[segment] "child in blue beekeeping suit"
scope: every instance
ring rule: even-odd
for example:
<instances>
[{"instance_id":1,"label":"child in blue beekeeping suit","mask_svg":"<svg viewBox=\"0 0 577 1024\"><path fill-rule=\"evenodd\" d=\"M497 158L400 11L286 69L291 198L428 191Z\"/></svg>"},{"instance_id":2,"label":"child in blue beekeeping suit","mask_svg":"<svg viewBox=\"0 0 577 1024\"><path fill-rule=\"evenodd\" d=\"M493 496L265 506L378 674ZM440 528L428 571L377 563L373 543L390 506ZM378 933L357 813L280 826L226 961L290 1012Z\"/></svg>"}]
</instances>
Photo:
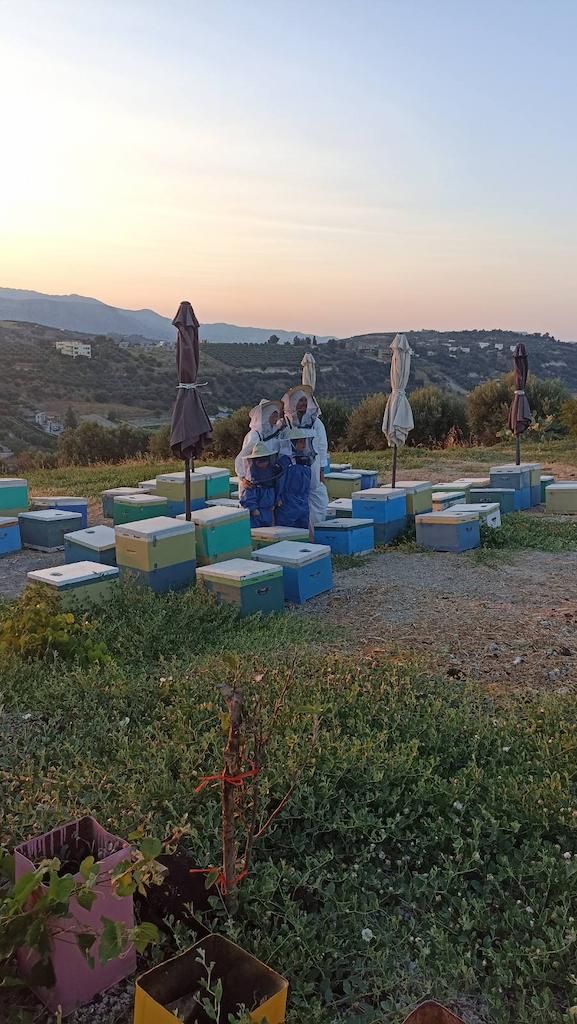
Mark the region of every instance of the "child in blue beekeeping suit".
<instances>
[{"instance_id":1,"label":"child in blue beekeeping suit","mask_svg":"<svg viewBox=\"0 0 577 1024\"><path fill-rule=\"evenodd\" d=\"M277 484L282 472L276 452L265 442L260 441L253 446L252 451L243 457L244 463L243 477L244 481L244 486L240 494L240 505L250 511L251 528L274 526L274 511L277 498Z\"/></svg>"},{"instance_id":2,"label":"child in blue beekeeping suit","mask_svg":"<svg viewBox=\"0 0 577 1024\"><path fill-rule=\"evenodd\" d=\"M275 516L276 525L309 529L310 516L309 509L309 498L311 483L311 467L315 458L314 448L312 442L312 431L295 428L286 432L286 441L282 443L279 461L282 471L277 487L277 502Z\"/></svg>"}]
</instances>

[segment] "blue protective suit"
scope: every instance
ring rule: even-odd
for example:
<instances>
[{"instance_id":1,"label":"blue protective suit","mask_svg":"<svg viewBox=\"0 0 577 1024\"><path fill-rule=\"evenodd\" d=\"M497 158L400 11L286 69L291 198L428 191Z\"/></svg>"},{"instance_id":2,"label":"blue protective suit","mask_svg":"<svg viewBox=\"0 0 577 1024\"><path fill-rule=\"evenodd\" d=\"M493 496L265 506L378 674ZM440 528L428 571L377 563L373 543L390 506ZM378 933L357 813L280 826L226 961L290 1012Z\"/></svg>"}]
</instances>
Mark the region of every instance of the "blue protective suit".
<instances>
[{"instance_id":1,"label":"blue protective suit","mask_svg":"<svg viewBox=\"0 0 577 1024\"><path fill-rule=\"evenodd\" d=\"M310 520L309 507L309 495L311 483L311 467L307 460L300 461L293 456L281 455L279 461L282 471L277 487L277 505L275 517L276 525L308 529Z\"/></svg>"},{"instance_id":2,"label":"blue protective suit","mask_svg":"<svg viewBox=\"0 0 577 1024\"><path fill-rule=\"evenodd\" d=\"M240 506L250 511L251 528L275 526L274 513L277 496L277 484L282 472L279 465L261 470L253 464L250 468L250 479L240 495Z\"/></svg>"}]
</instances>

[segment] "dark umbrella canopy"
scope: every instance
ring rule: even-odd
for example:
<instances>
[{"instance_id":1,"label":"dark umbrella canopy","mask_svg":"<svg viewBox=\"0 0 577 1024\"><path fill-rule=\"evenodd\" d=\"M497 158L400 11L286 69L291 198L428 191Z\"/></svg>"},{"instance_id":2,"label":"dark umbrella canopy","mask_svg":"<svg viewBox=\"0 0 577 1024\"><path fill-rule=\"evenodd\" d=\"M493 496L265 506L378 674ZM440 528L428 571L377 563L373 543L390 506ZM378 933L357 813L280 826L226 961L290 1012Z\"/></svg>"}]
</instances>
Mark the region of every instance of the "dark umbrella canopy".
<instances>
[{"instance_id":1,"label":"dark umbrella canopy","mask_svg":"<svg viewBox=\"0 0 577 1024\"><path fill-rule=\"evenodd\" d=\"M190 302L182 301L172 323L177 329L176 360L179 380L178 391L172 417L170 443L173 454L184 460L197 459L212 437L212 425L206 411L196 383L199 363L199 323Z\"/></svg>"},{"instance_id":2,"label":"dark umbrella canopy","mask_svg":"<svg viewBox=\"0 0 577 1024\"><path fill-rule=\"evenodd\" d=\"M528 360L525 345L520 343L515 347L514 360L515 391L509 414L508 427L514 435L518 436L527 430L531 423L533 418L525 390L528 374Z\"/></svg>"}]
</instances>

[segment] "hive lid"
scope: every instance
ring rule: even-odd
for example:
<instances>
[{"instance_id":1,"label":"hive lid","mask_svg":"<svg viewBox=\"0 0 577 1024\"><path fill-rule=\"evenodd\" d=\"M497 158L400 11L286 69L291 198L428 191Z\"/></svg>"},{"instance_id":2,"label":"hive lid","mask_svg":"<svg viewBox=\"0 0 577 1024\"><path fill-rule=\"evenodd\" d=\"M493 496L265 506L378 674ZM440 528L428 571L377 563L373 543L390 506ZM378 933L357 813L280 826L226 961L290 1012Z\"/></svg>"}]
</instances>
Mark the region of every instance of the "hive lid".
<instances>
[{"instance_id":1,"label":"hive lid","mask_svg":"<svg viewBox=\"0 0 577 1024\"><path fill-rule=\"evenodd\" d=\"M337 473L340 472L348 471L352 469L351 463L332 463L329 471Z\"/></svg>"},{"instance_id":2,"label":"hive lid","mask_svg":"<svg viewBox=\"0 0 577 1024\"><path fill-rule=\"evenodd\" d=\"M347 470L340 472L333 472L325 473L325 479L336 480L358 480L362 479L362 473L358 471Z\"/></svg>"},{"instance_id":3,"label":"hive lid","mask_svg":"<svg viewBox=\"0 0 577 1024\"><path fill-rule=\"evenodd\" d=\"M167 502L166 498L156 495L149 494L140 490L134 492L117 498L118 503L123 505L146 506L151 506L155 505L160 506L166 506Z\"/></svg>"},{"instance_id":4,"label":"hive lid","mask_svg":"<svg viewBox=\"0 0 577 1024\"><path fill-rule=\"evenodd\" d=\"M365 527L374 527L374 520L366 518L346 518L332 518L316 524L314 529L337 530L347 530Z\"/></svg>"},{"instance_id":5,"label":"hive lid","mask_svg":"<svg viewBox=\"0 0 577 1024\"><path fill-rule=\"evenodd\" d=\"M493 475L502 473L507 474L515 473L519 475L528 471L525 467L512 464L508 465L499 465L490 467L490 474Z\"/></svg>"},{"instance_id":6,"label":"hive lid","mask_svg":"<svg viewBox=\"0 0 577 1024\"><path fill-rule=\"evenodd\" d=\"M99 550L112 549L115 545L115 533L113 528L105 525L99 525L89 528L65 534L65 540L80 544L85 547L92 548Z\"/></svg>"},{"instance_id":7,"label":"hive lid","mask_svg":"<svg viewBox=\"0 0 577 1024\"><path fill-rule=\"evenodd\" d=\"M175 519L167 516L159 516L140 521L115 526L116 535L138 539L151 540L187 534L193 534L195 529L194 523Z\"/></svg>"},{"instance_id":8,"label":"hive lid","mask_svg":"<svg viewBox=\"0 0 577 1024\"><path fill-rule=\"evenodd\" d=\"M0 477L0 487L17 487L15 486L27 487L28 483L26 479L20 478L12 478Z\"/></svg>"},{"instance_id":9,"label":"hive lid","mask_svg":"<svg viewBox=\"0 0 577 1024\"><path fill-rule=\"evenodd\" d=\"M470 491L471 494L481 491L484 493L493 494L507 494L514 495L516 492L514 488L506 488L494 487L488 486L490 487L471 488Z\"/></svg>"},{"instance_id":10,"label":"hive lid","mask_svg":"<svg viewBox=\"0 0 577 1024\"><path fill-rule=\"evenodd\" d=\"M82 561L69 564L64 564L56 567L31 571L27 575L29 580L48 584L57 587L64 587L68 585L90 582L96 579L114 579L118 577L119 571L117 567L103 565L99 563L88 561Z\"/></svg>"},{"instance_id":11,"label":"hive lid","mask_svg":"<svg viewBox=\"0 0 577 1024\"><path fill-rule=\"evenodd\" d=\"M465 499L465 491L440 491L438 492L433 492L432 497L432 501L437 501L452 500L456 501L461 499Z\"/></svg>"},{"instance_id":12,"label":"hive lid","mask_svg":"<svg viewBox=\"0 0 577 1024\"><path fill-rule=\"evenodd\" d=\"M191 515L191 521L200 526L215 525L222 523L238 521L245 519L249 520L249 511L242 508L235 508L227 507L219 504L217 505L198 510L192 510ZM184 513L176 517L180 520L186 518Z\"/></svg>"},{"instance_id":13,"label":"hive lid","mask_svg":"<svg viewBox=\"0 0 577 1024\"><path fill-rule=\"evenodd\" d=\"M4 528L8 527L17 526L18 524L18 518L14 516L0 516L0 528Z\"/></svg>"},{"instance_id":14,"label":"hive lid","mask_svg":"<svg viewBox=\"0 0 577 1024\"><path fill-rule=\"evenodd\" d=\"M228 469L220 467L209 467L204 466L195 468L193 476L216 477L231 476Z\"/></svg>"},{"instance_id":15,"label":"hive lid","mask_svg":"<svg viewBox=\"0 0 577 1024\"><path fill-rule=\"evenodd\" d=\"M268 527L259 527L251 529L251 534L254 539L261 540L268 540L272 538L290 540L307 540L309 535L308 529L303 529L294 527L274 526Z\"/></svg>"},{"instance_id":16,"label":"hive lid","mask_svg":"<svg viewBox=\"0 0 577 1024\"><path fill-rule=\"evenodd\" d=\"M210 499L206 502L207 507L216 507L218 506L228 508L241 508L240 500L238 498L234 498L230 498Z\"/></svg>"},{"instance_id":17,"label":"hive lid","mask_svg":"<svg viewBox=\"0 0 577 1024\"><path fill-rule=\"evenodd\" d=\"M514 463L504 464L498 468L505 470L518 469L532 470L541 469L541 464L537 463L527 462L522 462L518 464Z\"/></svg>"},{"instance_id":18,"label":"hive lid","mask_svg":"<svg viewBox=\"0 0 577 1024\"><path fill-rule=\"evenodd\" d=\"M143 488L155 486L157 482L157 478L152 478L152 479L140 481L138 485L139 488Z\"/></svg>"},{"instance_id":19,"label":"hive lid","mask_svg":"<svg viewBox=\"0 0 577 1024\"><path fill-rule=\"evenodd\" d=\"M400 489L409 493L413 493L432 489L433 485L431 482L427 481L405 480L401 480L397 482L396 490Z\"/></svg>"},{"instance_id":20,"label":"hive lid","mask_svg":"<svg viewBox=\"0 0 577 1024\"><path fill-rule=\"evenodd\" d=\"M209 580L232 583L237 582L257 582L262 579L276 578L282 576L282 566L277 564L264 564L248 559L236 558L207 566L197 567L197 576L203 577Z\"/></svg>"},{"instance_id":21,"label":"hive lid","mask_svg":"<svg viewBox=\"0 0 577 1024\"><path fill-rule=\"evenodd\" d=\"M59 495L52 496L48 495L46 496L34 496L30 499L34 504L53 502L55 508L59 504L81 503L85 504L89 501L86 497Z\"/></svg>"},{"instance_id":22,"label":"hive lid","mask_svg":"<svg viewBox=\"0 0 577 1024\"><path fill-rule=\"evenodd\" d=\"M331 555L331 550L329 546L320 544L307 544L302 542L288 541L283 541L259 550L253 553L253 558L259 561L266 561L285 566L297 567L308 564Z\"/></svg>"},{"instance_id":23,"label":"hive lid","mask_svg":"<svg viewBox=\"0 0 577 1024\"><path fill-rule=\"evenodd\" d=\"M111 488L101 491L101 497L105 496L110 497L125 495L131 495L139 493L139 488L135 487L130 487L122 486L124 487Z\"/></svg>"},{"instance_id":24,"label":"hive lid","mask_svg":"<svg viewBox=\"0 0 577 1024\"><path fill-rule=\"evenodd\" d=\"M52 509L46 509L30 512L24 512L19 514L19 519L26 519L34 521L56 522L57 521L74 521L72 522L82 521L82 516L80 513L54 508Z\"/></svg>"},{"instance_id":25,"label":"hive lid","mask_svg":"<svg viewBox=\"0 0 577 1024\"><path fill-rule=\"evenodd\" d=\"M352 512L352 498L337 498L329 503L328 508L334 510L346 510ZM356 497L360 494L365 492L357 492Z\"/></svg>"},{"instance_id":26,"label":"hive lid","mask_svg":"<svg viewBox=\"0 0 577 1024\"><path fill-rule=\"evenodd\" d=\"M490 483L490 477L464 477L456 479L453 483L457 487L462 487L469 488L475 487L480 488L484 486L488 486Z\"/></svg>"},{"instance_id":27,"label":"hive lid","mask_svg":"<svg viewBox=\"0 0 577 1024\"><path fill-rule=\"evenodd\" d=\"M405 489L400 487L389 487L385 486L365 489L355 494L354 501L365 500L379 500L384 501L392 499L396 497L405 497L406 493Z\"/></svg>"},{"instance_id":28,"label":"hive lid","mask_svg":"<svg viewBox=\"0 0 577 1024\"><path fill-rule=\"evenodd\" d=\"M455 504L455 505L451 507L451 511L457 513L457 512L462 513L473 512L485 516L494 511L498 511L500 508L499 502L475 503L464 503Z\"/></svg>"},{"instance_id":29,"label":"hive lid","mask_svg":"<svg viewBox=\"0 0 577 1024\"><path fill-rule=\"evenodd\" d=\"M577 489L577 481L560 481L555 483L548 485L547 492L551 491L555 491Z\"/></svg>"},{"instance_id":30,"label":"hive lid","mask_svg":"<svg viewBox=\"0 0 577 1024\"><path fill-rule=\"evenodd\" d=\"M468 522L479 521L479 513L475 512L460 512L454 513L452 506L448 509L441 511L435 511L416 515L415 519L417 524L440 525L456 525L463 522ZM487 508L487 506L482 507Z\"/></svg>"}]
</instances>

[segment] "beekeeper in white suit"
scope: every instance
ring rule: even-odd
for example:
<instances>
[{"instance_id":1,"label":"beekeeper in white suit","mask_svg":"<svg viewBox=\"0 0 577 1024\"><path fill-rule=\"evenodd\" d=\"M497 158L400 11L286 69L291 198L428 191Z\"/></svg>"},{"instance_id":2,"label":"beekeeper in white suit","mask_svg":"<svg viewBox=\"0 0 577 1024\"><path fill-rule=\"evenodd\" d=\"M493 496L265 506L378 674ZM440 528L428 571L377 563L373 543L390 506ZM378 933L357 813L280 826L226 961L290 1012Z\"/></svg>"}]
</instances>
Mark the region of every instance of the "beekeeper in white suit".
<instances>
[{"instance_id":1,"label":"beekeeper in white suit","mask_svg":"<svg viewBox=\"0 0 577 1024\"><path fill-rule=\"evenodd\" d=\"M282 398L285 422L291 427L311 430L313 435L313 445L317 456L311 466L311 485L309 503L311 527L326 519L328 504L328 494L324 482L324 472L328 464L328 441L326 431L320 415L320 409L311 389L308 385L300 385L291 389Z\"/></svg>"},{"instance_id":2,"label":"beekeeper in white suit","mask_svg":"<svg viewBox=\"0 0 577 1024\"><path fill-rule=\"evenodd\" d=\"M249 430L244 438L241 450L235 460L235 472L241 482L239 490L242 490L242 483L246 472L245 459L246 455L250 454L257 443L261 441L266 442L274 451L278 451L280 447L280 441L287 429L283 417L283 409L282 402L274 400L263 399L250 411Z\"/></svg>"}]
</instances>

